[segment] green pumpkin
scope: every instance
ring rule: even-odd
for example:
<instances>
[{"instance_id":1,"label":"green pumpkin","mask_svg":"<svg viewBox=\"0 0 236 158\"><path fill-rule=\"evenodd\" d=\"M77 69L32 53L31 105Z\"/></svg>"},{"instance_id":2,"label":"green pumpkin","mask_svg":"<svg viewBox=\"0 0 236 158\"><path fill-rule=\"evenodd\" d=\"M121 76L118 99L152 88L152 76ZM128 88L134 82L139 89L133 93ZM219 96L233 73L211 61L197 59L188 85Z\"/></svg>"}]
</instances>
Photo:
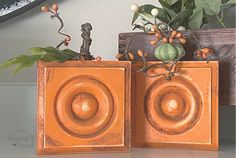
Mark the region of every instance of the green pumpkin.
<instances>
[{"instance_id":1,"label":"green pumpkin","mask_svg":"<svg viewBox=\"0 0 236 158\"><path fill-rule=\"evenodd\" d=\"M165 44L162 44L156 48L155 53L156 54L154 54L156 58L166 63L170 61L177 60L184 56L185 54L185 52L181 44L177 43L173 44L167 43L163 43Z\"/></svg>"},{"instance_id":2,"label":"green pumpkin","mask_svg":"<svg viewBox=\"0 0 236 158\"><path fill-rule=\"evenodd\" d=\"M177 50L178 54L178 58L176 59L179 59L183 57L184 55L185 57L185 51L183 47L180 43L176 43L175 46Z\"/></svg>"}]
</instances>

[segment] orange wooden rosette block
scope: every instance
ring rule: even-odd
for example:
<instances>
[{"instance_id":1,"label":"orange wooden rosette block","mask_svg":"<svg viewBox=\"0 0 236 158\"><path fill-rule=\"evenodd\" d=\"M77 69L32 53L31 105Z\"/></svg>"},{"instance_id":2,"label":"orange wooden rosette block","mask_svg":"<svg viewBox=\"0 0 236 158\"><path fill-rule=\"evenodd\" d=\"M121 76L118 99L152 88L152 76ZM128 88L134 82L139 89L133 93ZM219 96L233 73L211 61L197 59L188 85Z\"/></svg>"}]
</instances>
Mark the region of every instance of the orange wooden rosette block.
<instances>
[{"instance_id":1,"label":"orange wooden rosette block","mask_svg":"<svg viewBox=\"0 0 236 158\"><path fill-rule=\"evenodd\" d=\"M131 71L129 62L97 61L70 61L63 63L58 63L54 62L50 63L38 62L38 118L37 141L37 150L38 154L62 153L85 152L94 152L129 151L130 147L130 93Z\"/></svg>"},{"instance_id":2,"label":"orange wooden rosette block","mask_svg":"<svg viewBox=\"0 0 236 158\"><path fill-rule=\"evenodd\" d=\"M142 67L141 63L134 64L132 67L132 140L132 145L136 147L160 147L183 148L209 150L218 150L218 61L212 61L208 63L204 62L190 61L179 61L176 66L176 72L174 77L172 77L171 81L167 81L163 76L154 78L146 77L141 73L136 71ZM159 67L151 71L158 72L164 71L164 69ZM148 64L153 64L157 62L148 62Z\"/></svg>"}]
</instances>

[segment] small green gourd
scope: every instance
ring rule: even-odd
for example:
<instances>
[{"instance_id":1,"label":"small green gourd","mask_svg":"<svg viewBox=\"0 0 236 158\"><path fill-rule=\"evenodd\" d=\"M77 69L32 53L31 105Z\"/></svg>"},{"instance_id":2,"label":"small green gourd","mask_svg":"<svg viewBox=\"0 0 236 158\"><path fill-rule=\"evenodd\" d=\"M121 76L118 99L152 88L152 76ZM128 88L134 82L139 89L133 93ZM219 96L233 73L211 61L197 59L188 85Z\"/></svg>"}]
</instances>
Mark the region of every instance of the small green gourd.
<instances>
[{"instance_id":1,"label":"small green gourd","mask_svg":"<svg viewBox=\"0 0 236 158\"><path fill-rule=\"evenodd\" d=\"M165 63L167 63L174 60L178 60L185 55L185 53L184 49L181 44L177 43L172 44L170 43L164 43L157 47L154 54L156 58L164 62Z\"/></svg>"}]
</instances>

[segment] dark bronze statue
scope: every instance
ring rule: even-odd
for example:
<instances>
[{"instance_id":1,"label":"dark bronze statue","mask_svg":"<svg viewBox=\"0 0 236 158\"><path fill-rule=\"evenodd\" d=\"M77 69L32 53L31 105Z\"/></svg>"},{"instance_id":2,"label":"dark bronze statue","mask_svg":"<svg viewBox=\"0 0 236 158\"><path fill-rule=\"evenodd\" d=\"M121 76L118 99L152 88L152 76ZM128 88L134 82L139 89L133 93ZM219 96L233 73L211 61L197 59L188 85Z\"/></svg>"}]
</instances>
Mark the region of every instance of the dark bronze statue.
<instances>
[{"instance_id":1,"label":"dark bronze statue","mask_svg":"<svg viewBox=\"0 0 236 158\"><path fill-rule=\"evenodd\" d=\"M92 42L92 40L90 36L92 28L91 24L90 23L86 23L81 26L82 30L81 28L82 33L81 35L83 39L83 40L82 44L80 48L80 52L78 58L78 59L91 60L96 59L92 56L94 55L91 55L90 50L90 46Z\"/></svg>"}]
</instances>

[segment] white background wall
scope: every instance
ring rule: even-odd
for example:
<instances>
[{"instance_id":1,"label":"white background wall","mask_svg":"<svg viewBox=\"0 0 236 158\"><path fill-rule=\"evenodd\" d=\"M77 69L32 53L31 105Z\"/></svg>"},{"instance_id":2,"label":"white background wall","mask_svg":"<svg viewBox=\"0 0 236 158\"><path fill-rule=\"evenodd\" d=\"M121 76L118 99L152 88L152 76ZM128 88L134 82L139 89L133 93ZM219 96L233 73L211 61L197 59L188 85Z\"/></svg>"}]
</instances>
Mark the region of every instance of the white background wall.
<instances>
[{"instance_id":1,"label":"white background wall","mask_svg":"<svg viewBox=\"0 0 236 158\"><path fill-rule=\"evenodd\" d=\"M55 2L59 2L59 10L62 18L64 19L65 27L64 31L73 36L70 48L79 51L81 43L81 25L86 22L90 22L93 26L92 37L93 40L91 50L95 56L100 55L105 59L114 60L118 49L118 34L122 32L127 32L132 31L131 23L132 15L130 8L131 4L135 3L139 4L150 3L158 5L158 0L84 0L47 0L46 3L51 4ZM59 25L58 21L49 19L49 14L40 12L40 6L38 6L29 11L10 20L0 24L0 63L10 58L24 53L28 48L36 46L46 46L50 45L55 46L61 39L57 32ZM0 73L0 81L34 81L36 77L35 68L24 71L13 78L9 80L9 71L4 71Z\"/></svg>"}]
</instances>

